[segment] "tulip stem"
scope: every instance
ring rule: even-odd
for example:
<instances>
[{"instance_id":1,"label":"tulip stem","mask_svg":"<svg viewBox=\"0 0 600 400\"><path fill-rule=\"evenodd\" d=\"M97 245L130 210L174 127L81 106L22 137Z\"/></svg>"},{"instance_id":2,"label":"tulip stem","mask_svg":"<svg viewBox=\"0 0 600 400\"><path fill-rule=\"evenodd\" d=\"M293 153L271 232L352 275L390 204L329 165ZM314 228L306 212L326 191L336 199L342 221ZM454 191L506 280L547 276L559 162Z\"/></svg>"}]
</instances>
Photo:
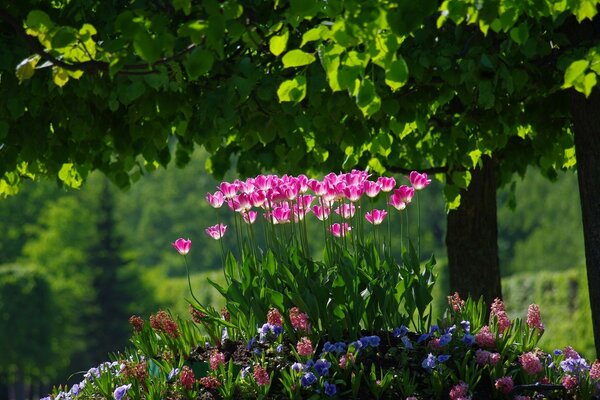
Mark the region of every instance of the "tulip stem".
<instances>
[{"instance_id":1,"label":"tulip stem","mask_svg":"<svg viewBox=\"0 0 600 400\"><path fill-rule=\"evenodd\" d=\"M199 300L196 298L193 292L191 282L189 268L187 259L186 255L184 255L184 259L186 267L187 276L190 293L193 299L199 304L201 304Z\"/></svg>"}]
</instances>

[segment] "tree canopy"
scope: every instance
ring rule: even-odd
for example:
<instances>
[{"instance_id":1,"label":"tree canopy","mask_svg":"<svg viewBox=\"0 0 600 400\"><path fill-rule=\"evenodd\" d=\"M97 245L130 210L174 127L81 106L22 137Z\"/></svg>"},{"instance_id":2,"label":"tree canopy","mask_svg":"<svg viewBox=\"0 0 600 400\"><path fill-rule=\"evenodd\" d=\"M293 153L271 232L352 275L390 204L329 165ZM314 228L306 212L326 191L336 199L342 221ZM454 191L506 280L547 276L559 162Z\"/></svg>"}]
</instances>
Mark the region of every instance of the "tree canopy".
<instances>
[{"instance_id":1,"label":"tree canopy","mask_svg":"<svg viewBox=\"0 0 600 400\"><path fill-rule=\"evenodd\" d=\"M41 175L55 177L69 186L79 186L91 170L99 169L124 188L143 173L170 162L172 146L176 146L175 163L186 165L194 144L204 146L212 156L207 169L219 175L230 166L231 154L239 155L237 167L242 173L253 173L262 168L309 172L329 168L369 167L376 172L419 169L450 173L446 194L451 206L458 206L458 188L468 186L471 170L484 155L498 154L501 184L529 164L539 164L548 175L574 165L574 147L563 88L572 87L588 95L596 81L596 42L588 40L574 42L568 35L570 27L595 18L597 1L543 1L528 3L510 0L482 1L457 0L412 2L362 1L210 1L175 0L171 1L136 1L126 5L116 1L51 2L46 4L25 1L0 9L0 47L3 51L1 92L8 100L0 106L1 194L13 193L21 179Z\"/></svg>"}]
</instances>

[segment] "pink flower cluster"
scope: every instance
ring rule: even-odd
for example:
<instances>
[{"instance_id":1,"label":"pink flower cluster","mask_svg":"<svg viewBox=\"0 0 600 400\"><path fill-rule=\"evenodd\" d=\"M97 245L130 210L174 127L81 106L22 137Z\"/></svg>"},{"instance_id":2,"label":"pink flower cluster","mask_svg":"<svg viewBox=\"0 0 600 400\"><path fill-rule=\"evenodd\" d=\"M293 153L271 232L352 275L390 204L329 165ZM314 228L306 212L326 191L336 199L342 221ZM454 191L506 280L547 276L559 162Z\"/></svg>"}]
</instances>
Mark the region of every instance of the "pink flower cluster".
<instances>
[{"instance_id":1,"label":"pink flower cluster","mask_svg":"<svg viewBox=\"0 0 600 400\"><path fill-rule=\"evenodd\" d=\"M538 329L540 333L544 333L544 326L541 321L540 311L539 306L535 304L531 304L528 308L527 319L527 325L532 329Z\"/></svg>"},{"instance_id":2,"label":"pink flower cluster","mask_svg":"<svg viewBox=\"0 0 600 400\"><path fill-rule=\"evenodd\" d=\"M270 378L268 373L265 368L259 365L255 365L254 367L253 374L255 380L258 385L261 386L268 385L270 382Z\"/></svg>"},{"instance_id":3,"label":"pink flower cluster","mask_svg":"<svg viewBox=\"0 0 600 400\"><path fill-rule=\"evenodd\" d=\"M495 348L496 344L495 342L495 338L493 334L490 330L489 326L485 325L475 336L475 339L477 344L481 347L488 348Z\"/></svg>"},{"instance_id":4,"label":"pink flower cluster","mask_svg":"<svg viewBox=\"0 0 600 400\"><path fill-rule=\"evenodd\" d=\"M542 371L543 368L541 362L536 354L532 352L528 352L519 356L519 361L523 369L527 374L531 375L535 375Z\"/></svg>"},{"instance_id":5,"label":"pink flower cluster","mask_svg":"<svg viewBox=\"0 0 600 400\"><path fill-rule=\"evenodd\" d=\"M313 351L312 343L309 338L305 337L302 337L298 342L296 346L297 353L301 356L308 356L312 355Z\"/></svg>"},{"instance_id":6,"label":"pink flower cluster","mask_svg":"<svg viewBox=\"0 0 600 400\"><path fill-rule=\"evenodd\" d=\"M509 394L513 389L514 388L514 384L511 376L505 376L501 378L500 378L495 381L495 388L501 392L505 394Z\"/></svg>"},{"instance_id":7,"label":"pink flower cluster","mask_svg":"<svg viewBox=\"0 0 600 400\"><path fill-rule=\"evenodd\" d=\"M193 388L195 381L195 379L193 371L187 366L183 366L179 378L179 380L183 388L187 390L191 390Z\"/></svg>"},{"instance_id":8,"label":"pink flower cluster","mask_svg":"<svg viewBox=\"0 0 600 400\"><path fill-rule=\"evenodd\" d=\"M289 315L291 324L294 329L300 331L308 331L310 327L308 320L308 314L301 312L299 308L294 307L289 310Z\"/></svg>"},{"instance_id":9,"label":"pink flower cluster","mask_svg":"<svg viewBox=\"0 0 600 400\"><path fill-rule=\"evenodd\" d=\"M458 292L456 292L452 295L447 297L448 303L452 308L454 312L460 312L464 306L465 302L461 298Z\"/></svg>"},{"instance_id":10,"label":"pink flower cluster","mask_svg":"<svg viewBox=\"0 0 600 400\"><path fill-rule=\"evenodd\" d=\"M278 309L272 308L268 311L267 316L267 323L271 325L281 327L282 325L282 316Z\"/></svg>"},{"instance_id":11,"label":"pink flower cluster","mask_svg":"<svg viewBox=\"0 0 600 400\"><path fill-rule=\"evenodd\" d=\"M476 363L481 366L489 365L494 366L500 361L501 357L499 353L478 349L475 354Z\"/></svg>"},{"instance_id":12,"label":"pink flower cluster","mask_svg":"<svg viewBox=\"0 0 600 400\"><path fill-rule=\"evenodd\" d=\"M330 173L322 180L310 179L304 175L294 176L260 175L244 180L236 180L232 183L226 182L220 183L217 191L206 195L207 202L214 208L220 208L224 203L233 211L241 214L244 221L250 224L254 223L258 212L252 209L262 209L264 218L269 222L275 224L282 224L301 221L308 213L312 213L320 220L328 219L334 203L340 202L339 206L333 210L345 219L349 219L353 217L357 208L355 204L364 196L371 198L378 196L380 192L392 192L388 203L399 210L404 209L411 201L416 190L421 190L430 184L431 180L424 174L413 171L409 177L412 187L402 185L397 188L395 179L391 177L380 177L375 181L369 180L370 175L365 171L352 170L353 172L340 174ZM365 214L367 221L373 224L380 224L388 213L381 210L373 210ZM206 230L208 235L219 240L226 231L223 226L216 225ZM330 231L336 236L343 236L352 228L341 224ZM318 204L314 205L315 199Z\"/></svg>"},{"instance_id":13,"label":"pink flower cluster","mask_svg":"<svg viewBox=\"0 0 600 400\"><path fill-rule=\"evenodd\" d=\"M501 299L496 298L491 306L490 318L496 318L498 327L498 331L502 334L510 327L511 323L505 310L505 306Z\"/></svg>"},{"instance_id":14,"label":"pink flower cluster","mask_svg":"<svg viewBox=\"0 0 600 400\"><path fill-rule=\"evenodd\" d=\"M215 350L210 356L209 362L211 371L212 370L216 370L218 369L220 365L224 365L225 361L225 357L223 353L220 352Z\"/></svg>"},{"instance_id":15,"label":"pink flower cluster","mask_svg":"<svg viewBox=\"0 0 600 400\"><path fill-rule=\"evenodd\" d=\"M600 361L596 360L592 365L589 373L592 380L596 381L600 380Z\"/></svg>"},{"instance_id":16,"label":"pink flower cluster","mask_svg":"<svg viewBox=\"0 0 600 400\"><path fill-rule=\"evenodd\" d=\"M469 394L469 389L468 385L464 382L461 381L460 383L456 385L450 390L449 394L450 400L467 400L472 398Z\"/></svg>"}]
</instances>

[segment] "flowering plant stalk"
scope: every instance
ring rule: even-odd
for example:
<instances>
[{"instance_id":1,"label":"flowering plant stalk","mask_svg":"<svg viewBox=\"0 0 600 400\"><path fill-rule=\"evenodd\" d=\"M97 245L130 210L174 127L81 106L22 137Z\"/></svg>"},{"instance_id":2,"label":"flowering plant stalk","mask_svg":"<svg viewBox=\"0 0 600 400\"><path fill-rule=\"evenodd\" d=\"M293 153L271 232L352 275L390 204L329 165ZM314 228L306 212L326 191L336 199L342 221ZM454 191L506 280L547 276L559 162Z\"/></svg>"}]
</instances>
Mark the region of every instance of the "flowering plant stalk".
<instances>
[{"instance_id":1,"label":"flowering plant stalk","mask_svg":"<svg viewBox=\"0 0 600 400\"><path fill-rule=\"evenodd\" d=\"M207 194L207 201L218 210L226 205L233 214L235 240L238 252L222 250L225 263L226 288L211 282L227 300L227 306L234 324L243 327L238 334L250 331L270 307L286 309L296 306L305 311L312 322L312 334L325 333L335 339L357 337L362 329L385 330L404 324L419 328L427 328L432 286L435 279L433 274L434 258L421 267L418 253L402 233L400 243L392 240L389 227L392 222L402 224L402 214L406 213L416 190L424 189L430 183L425 174L412 173L410 181L416 186L397 185L393 177L380 177L373 181L364 170L342 174L329 173L323 180L308 179L305 175L289 176L262 175L242 181L222 182L217 192ZM325 251L321 261L311 255L307 224L320 224ZM207 234L219 241L229 229L220 223L207 228ZM374 208L379 196L386 197L386 210ZM399 249L403 260L399 263L392 258L392 246ZM268 248L262 250L257 243L260 237ZM385 221L388 226L387 230L381 226Z\"/></svg>"}]
</instances>

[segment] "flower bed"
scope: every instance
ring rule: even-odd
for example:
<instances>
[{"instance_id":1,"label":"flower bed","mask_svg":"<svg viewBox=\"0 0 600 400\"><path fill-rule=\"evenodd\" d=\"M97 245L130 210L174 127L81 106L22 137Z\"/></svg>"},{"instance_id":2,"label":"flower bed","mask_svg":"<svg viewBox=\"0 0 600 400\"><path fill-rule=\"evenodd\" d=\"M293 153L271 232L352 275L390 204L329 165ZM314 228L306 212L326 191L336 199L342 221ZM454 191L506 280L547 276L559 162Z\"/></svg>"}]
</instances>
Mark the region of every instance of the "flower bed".
<instances>
[{"instance_id":1,"label":"flower bed","mask_svg":"<svg viewBox=\"0 0 600 400\"><path fill-rule=\"evenodd\" d=\"M457 293L448 297L448 309L441 320L431 321L431 290L435 281L433 257L421 266L419 250L403 232L398 243L392 241L389 226L392 216L405 227L409 221L405 214L415 195L429 184L426 174L411 173L408 184L397 187L394 178L382 177L373 182L366 172L354 171L348 174L329 174L321 181L300 177L259 176L245 181L223 182L217 192L206 197L216 210L227 204L233 213L237 249L231 252L222 251L227 288L211 282L227 300L227 307L218 311L197 302L191 286L190 321L160 311L146 320L137 316L131 317L133 347L110 362L89 370L80 383L68 388L57 388L51 398L177 399L422 399L595 398L600 378L600 362L589 363L570 347L548 354L536 347L544 329L537 304L530 305L527 320L510 319L498 298L488 312L482 301L462 300ZM318 261L309 252L308 215L322 227L325 255ZM206 233L218 241L230 230L222 222L207 229ZM172 246L185 257L191 249L191 240L179 239ZM385 209L374 208L378 196L387 193ZM403 249L400 264L393 259L392 249L397 246ZM265 251L257 246L259 234L269 250Z\"/></svg>"}]
</instances>

